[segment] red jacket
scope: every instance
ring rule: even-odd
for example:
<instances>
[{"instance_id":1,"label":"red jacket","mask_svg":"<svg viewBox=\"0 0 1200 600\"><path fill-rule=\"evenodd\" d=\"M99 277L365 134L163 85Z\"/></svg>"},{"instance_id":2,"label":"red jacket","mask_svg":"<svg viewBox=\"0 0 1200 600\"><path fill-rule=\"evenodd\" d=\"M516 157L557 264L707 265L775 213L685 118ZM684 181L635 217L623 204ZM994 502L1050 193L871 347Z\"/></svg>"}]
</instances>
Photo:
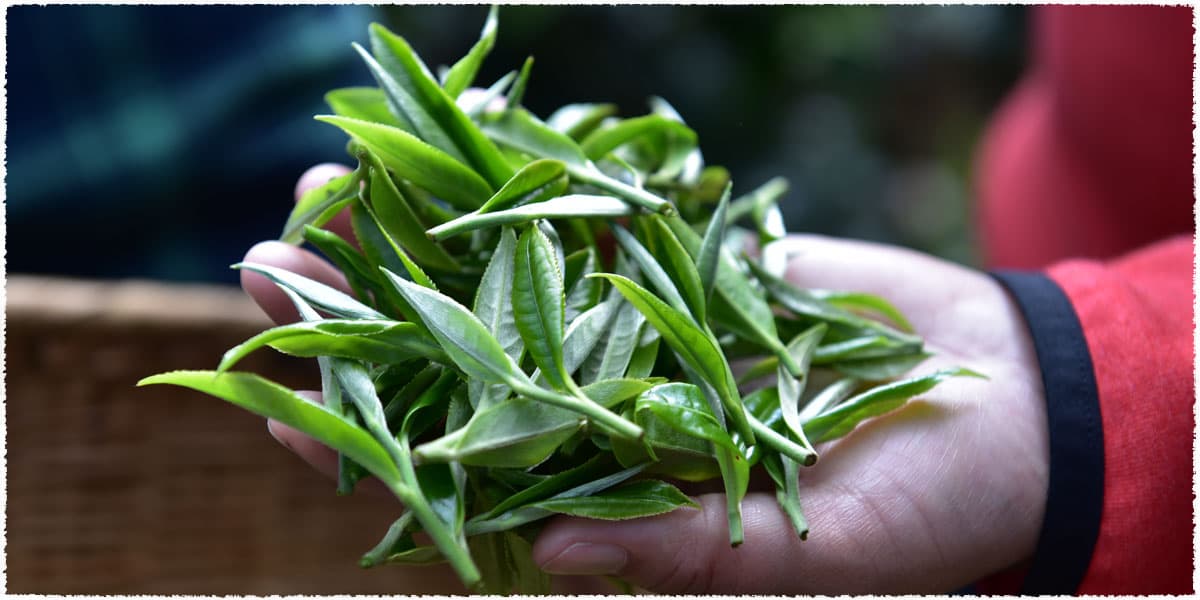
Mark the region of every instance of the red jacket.
<instances>
[{"instance_id":1,"label":"red jacket","mask_svg":"<svg viewBox=\"0 0 1200 600\"><path fill-rule=\"evenodd\" d=\"M1087 594L1193 593L1192 443L1194 428L1194 237L1192 156L1192 12L1184 7L1101 7L1057 6L1033 12L1032 60L1028 74L995 119L979 155L979 222L989 267L1041 269L1060 287L1074 308L1091 358L1103 432L1103 500L1099 507L1099 532L1077 592ZM978 587L983 591L1015 591L998 577Z\"/></svg>"}]
</instances>

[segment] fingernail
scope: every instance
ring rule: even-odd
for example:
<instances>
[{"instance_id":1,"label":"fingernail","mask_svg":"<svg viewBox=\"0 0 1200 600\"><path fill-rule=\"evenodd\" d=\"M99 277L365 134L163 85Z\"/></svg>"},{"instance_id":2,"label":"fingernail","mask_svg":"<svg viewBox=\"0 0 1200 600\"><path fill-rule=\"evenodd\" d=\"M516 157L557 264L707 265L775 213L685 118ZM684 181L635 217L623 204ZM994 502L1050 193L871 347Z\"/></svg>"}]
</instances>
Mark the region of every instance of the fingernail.
<instances>
[{"instance_id":1,"label":"fingernail","mask_svg":"<svg viewBox=\"0 0 1200 600\"><path fill-rule=\"evenodd\" d=\"M544 571L554 574L573 575L599 575L620 573L628 561L628 553L624 548L607 544L585 543L576 543L569 546L541 566Z\"/></svg>"}]
</instances>

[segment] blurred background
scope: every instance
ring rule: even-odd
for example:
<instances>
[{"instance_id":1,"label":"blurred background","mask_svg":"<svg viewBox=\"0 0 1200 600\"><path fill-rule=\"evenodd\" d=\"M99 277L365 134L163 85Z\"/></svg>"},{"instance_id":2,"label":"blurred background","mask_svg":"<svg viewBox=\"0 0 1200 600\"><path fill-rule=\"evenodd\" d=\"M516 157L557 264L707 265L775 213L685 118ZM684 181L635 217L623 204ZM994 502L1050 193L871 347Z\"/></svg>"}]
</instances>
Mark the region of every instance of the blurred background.
<instances>
[{"instance_id":1,"label":"blurred background","mask_svg":"<svg viewBox=\"0 0 1200 600\"><path fill-rule=\"evenodd\" d=\"M277 237L290 205L293 183L308 165L344 159L344 134L310 117L327 111L321 96L332 87L373 84L350 42L366 42L366 25L377 19L407 38L431 67L455 62L475 41L487 10L484 6L253 6L19 6L8 11L8 272L234 283L237 276L227 268L255 241ZM606 101L618 103L623 117L644 114L651 94L667 98L697 132L708 163L726 165L733 175L736 195L780 174L792 184L783 206L788 229L900 243L963 262L974 262L968 202L972 151L985 120L1020 72L1025 44L1023 8L988 6L656 6L521 6L502 10L498 43L477 80L488 84L533 54L536 62L525 104L542 118L569 101Z\"/></svg>"},{"instance_id":2,"label":"blurred background","mask_svg":"<svg viewBox=\"0 0 1200 600\"><path fill-rule=\"evenodd\" d=\"M15 593L344 593L458 591L444 570L359 572L355 564L396 516L393 502L368 496L335 497L332 485L268 438L261 420L199 394L173 389L133 389L134 382L150 373L177 368L212 368L223 351L269 324L238 290L231 265L256 241L277 237L290 208L295 180L311 164L344 160L344 135L310 117L328 111L321 98L327 89L373 82L349 43L365 41L368 22L380 21L407 38L431 67L455 62L476 40L487 10L485 6L20 6L7 8L7 466L7 588ZM624 117L645 114L650 95L666 97L698 133L707 160L731 170L736 196L779 174L792 184L782 205L788 229L904 244L967 264L978 262L971 222L972 157L982 126L1022 70L1027 12L1020 7L520 6L501 10L499 39L478 80L489 83L533 54L536 59L525 105L543 118L562 103L614 101ZM312 384L312 373L279 356L259 352L244 367L295 387Z\"/></svg>"}]
</instances>

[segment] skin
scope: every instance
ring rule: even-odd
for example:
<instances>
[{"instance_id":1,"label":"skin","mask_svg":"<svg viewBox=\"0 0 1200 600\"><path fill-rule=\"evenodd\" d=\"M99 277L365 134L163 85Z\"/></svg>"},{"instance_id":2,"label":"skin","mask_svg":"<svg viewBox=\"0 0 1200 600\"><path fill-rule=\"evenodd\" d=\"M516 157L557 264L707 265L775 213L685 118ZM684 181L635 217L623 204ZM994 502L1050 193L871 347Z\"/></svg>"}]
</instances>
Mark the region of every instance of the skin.
<instances>
[{"instance_id":1,"label":"skin","mask_svg":"<svg viewBox=\"0 0 1200 600\"><path fill-rule=\"evenodd\" d=\"M908 317L935 356L916 369L915 375L950 366L964 366L988 375L990 380L954 378L888 416L866 422L846 437L819 447L821 457L815 468L801 470L801 499L812 530L808 541L800 541L776 503L773 488L755 481L743 504L745 543L736 549L729 546L723 496L718 493L698 494L699 509L684 509L656 517L616 523L564 517L552 519L534 545L534 560L550 573L574 575L616 575L646 590L662 593L741 594L945 593L1025 561L1033 554L1044 512L1048 477L1048 435L1040 376L1026 325L1006 292L990 276L913 251L879 244L805 235L790 237L768 250L786 254L787 278L805 287L866 291L888 298ZM254 245L244 259L285 268L349 291L337 270L307 251L277 242ZM274 422L267 424L273 436L325 474L336 474L336 455L299 432ZM287 298L265 278L243 270L242 286L277 323L297 320ZM307 172L297 185L297 194L346 171L344 166L320 165ZM333 228L352 240L345 220L334 222Z\"/></svg>"}]
</instances>

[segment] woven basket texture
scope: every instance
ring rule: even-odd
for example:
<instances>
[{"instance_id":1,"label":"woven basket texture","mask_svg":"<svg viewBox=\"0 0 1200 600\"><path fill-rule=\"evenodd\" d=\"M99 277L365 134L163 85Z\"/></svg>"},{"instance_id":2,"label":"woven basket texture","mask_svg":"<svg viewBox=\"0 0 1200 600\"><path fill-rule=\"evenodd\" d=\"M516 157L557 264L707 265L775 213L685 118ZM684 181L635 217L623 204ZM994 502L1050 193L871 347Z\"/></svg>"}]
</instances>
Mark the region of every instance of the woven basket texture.
<instances>
[{"instance_id":1,"label":"woven basket texture","mask_svg":"<svg viewBox=\"0 0 1200 600\"><path fill-rule=\"evenodd\" d=\"M447 567L359 569L358 556L375 544L399 511L396 501L383 495L335 496L333 484L267 435L263 419L205 395L173 386L134 387L137 379L172 369L212 369L225 350L271 325L240 289L141 282L96 282L11 275L6 287L7 592L27 594L456 594L463 590ZM297 388L317 388L315 364L263 349L237 367Z\"/></svg>"}]
</instances>

